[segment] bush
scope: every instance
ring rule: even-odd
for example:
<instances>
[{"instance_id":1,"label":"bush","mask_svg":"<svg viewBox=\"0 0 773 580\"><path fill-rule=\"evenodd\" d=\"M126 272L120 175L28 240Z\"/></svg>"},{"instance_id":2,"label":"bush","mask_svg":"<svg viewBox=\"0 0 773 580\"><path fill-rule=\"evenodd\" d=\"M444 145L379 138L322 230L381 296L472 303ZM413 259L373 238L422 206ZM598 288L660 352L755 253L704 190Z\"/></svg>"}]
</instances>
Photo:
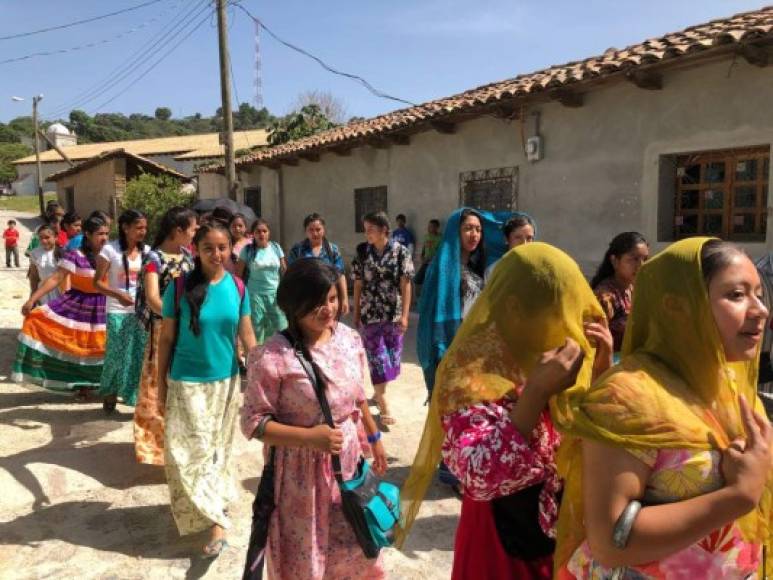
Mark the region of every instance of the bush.
<instances>
[{"instance_id":1,"label":"bush","mask_svg":"<svg viewBox=\"0 0 773 580\"><path fill-rule=\"evenodd\" d=\"M148 215L148 235L146 239L149 244L153 239L160 221L166 211L175 206L190 206L194 200L194 194L181 191L181 184L179 180L168 175L154 175L145 173L127 182L126 190L122 202L122 207L136 209Z\"/></svg>"}]
</instances>

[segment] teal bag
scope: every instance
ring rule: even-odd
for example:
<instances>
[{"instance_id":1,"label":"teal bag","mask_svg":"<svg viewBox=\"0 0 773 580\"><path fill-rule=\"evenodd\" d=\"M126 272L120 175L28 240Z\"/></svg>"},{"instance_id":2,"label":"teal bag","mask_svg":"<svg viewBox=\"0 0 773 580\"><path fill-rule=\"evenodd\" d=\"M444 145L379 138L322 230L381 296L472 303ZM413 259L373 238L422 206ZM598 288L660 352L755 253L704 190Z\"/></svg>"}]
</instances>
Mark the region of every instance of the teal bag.
<instances>
[{"instance_id":1,"label":"teal bag","mask_svg":"<svg viewBox=\"0 0 773 580\"><path fill-rule=\"evenodd\" d=\"M391 546L394 541L394 530L400 518L400 492L396 485L383 481L372 471L368 462L362 456L352 479L343 481L340 459L337 455L331 455L333 471L341 493L342 501L342 511L366 557L372 559L378 557L381 548ZM307 374L316 394L326 422L331 428L335 426L325 393L325 381L302 343L296 341L287 329L281 333L293 345L297 358Z\"/></svg>"}]
</instances>

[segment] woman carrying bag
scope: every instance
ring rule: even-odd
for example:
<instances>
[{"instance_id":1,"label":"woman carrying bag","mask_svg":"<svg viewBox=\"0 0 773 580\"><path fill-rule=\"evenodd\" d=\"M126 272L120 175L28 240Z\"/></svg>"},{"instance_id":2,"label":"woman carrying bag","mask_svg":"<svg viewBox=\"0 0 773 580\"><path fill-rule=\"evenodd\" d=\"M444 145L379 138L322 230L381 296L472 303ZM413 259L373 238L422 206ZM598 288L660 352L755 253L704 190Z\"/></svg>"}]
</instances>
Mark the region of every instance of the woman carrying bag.
<instances>
[{"instance_id":1,"label":"woman carrying bag","mask_svg":"<svg viewBox=\"0 0 773 580\"><path fill-rule=\"evenodd\" d=\"M284 333L273 336L264 346L251 352L248 361L248 382L242 414L242 429L247 437L260 439L272 451L265 454L273 471L275 507L268 523L266 552L268 577L279 579L365 578L376 579L385 577L382 559L366 557L344 513L341 494L330 457L335 454L340 461L343 480L351 480L358 468L363 454L363 427L372 446L374 472L381 474L386 470L386 456L379 432L368 408L363 386L367 370L367 360L359 334L339 322L340 305L337 270L319 260L301 260L291 265L279 285L278 302L288 319L289 335L301 344L292 345ZM305 356L317 367L335 429L326 424L314 381L303 362Z\"/></svg>"}]
</instances>

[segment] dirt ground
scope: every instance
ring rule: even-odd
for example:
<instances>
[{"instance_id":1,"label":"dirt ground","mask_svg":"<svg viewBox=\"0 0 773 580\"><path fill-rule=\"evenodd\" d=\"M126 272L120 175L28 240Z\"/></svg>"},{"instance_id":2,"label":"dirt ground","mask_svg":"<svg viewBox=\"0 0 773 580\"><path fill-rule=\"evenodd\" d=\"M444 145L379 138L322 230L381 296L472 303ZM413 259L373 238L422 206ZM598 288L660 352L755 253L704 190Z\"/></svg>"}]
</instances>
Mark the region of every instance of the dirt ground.
<instances>
[{"instance_id":1,"label":"dirt ground","mask_svg":"<svg viewBox=\"0 0 773 580\"><path fill-rule=\"evenodd\" d=\"M21 321L20 308L29 292L25 275L25 259L20 270L0 270L0 484L0 579L64 578L137 579L240 578L249 531L252 501L262 467L260 443L247 441L239 434L235 439L235 457L240 496L231 508L234 525L228 536L231 547L215 561L203 561L196 554L202 542L202 537L179 538L169 508L163 468L136 464L133 453L132 408L119 404L117 415L105 416L99 401L75 402L72 398L11 384L8 377ZM450 577L453 543L460 503L445 487L433 484L404 551L385 550L385 564L391 579L438 579ZM387 478L401 484L406 477L426 418L425 391L420 369L415 360L415 318L407 340L403 375L389 388L390 403L399 423L383 436L391 464ZM23 231L22 247L26 247L30 231L37 221L30 215L0 211L0 224L4 228L8 217L16 218Z\"/></svg>"}]
</instances>

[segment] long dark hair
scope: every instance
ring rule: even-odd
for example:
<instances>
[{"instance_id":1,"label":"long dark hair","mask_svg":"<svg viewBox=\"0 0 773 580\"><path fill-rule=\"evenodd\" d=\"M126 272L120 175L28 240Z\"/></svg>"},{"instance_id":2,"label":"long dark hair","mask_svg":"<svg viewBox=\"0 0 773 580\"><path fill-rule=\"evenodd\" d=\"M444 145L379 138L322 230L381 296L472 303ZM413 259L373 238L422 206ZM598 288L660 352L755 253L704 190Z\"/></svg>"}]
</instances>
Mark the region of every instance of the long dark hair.
<instances>
[{"instance_id":1,"label":"long dark hair","mask_svg":"<svg viewBox=\"0 0 773 580\"><path fill-rule=\"evenodd\" d=\"M285 315L288 321L288 329L293 336L302 343L302 334L299 324L300 320L316 308L324 304L331 287L335 287L339 295L339 309L336 318L340 318L340 309L341 297L337 282L340 275L334 267L321 260L309 260L297 260L291 264L280 281L277 292L277 303Z\"/></svg>"},{"instance_id":2,"label":"long dark hair","mask_svg":"<svg viewBox=\"0 0 773 580\"><path fill-rule=\"evenodd\" d=\"M640 233L631 231L618 234L612 239L601 263L591 281L591 287L594 288L604 280L614 275L614 268L611 259L612 255L618 258L631 251L640 244L648 245L646 238Z\"/></svg>"},{"instance_id":3,"label":"long dark hair","mask_svg":"<svg viewBox=\"0 0 773 580\"><path fill-rule=\"evenodd\" d=\"M190 221L198 219L197 213L193 210L179 206L176 206L169 209L163 216L161 220L152 247L157 248L173 235L176 229L186 230L190 225Z\"/></svg>"},{"instance_id":4,"label":"long dark hair","mask_svg":"<svg viewBox=\"0 0 773 580\"><path fill-rule=\"evenodd\" d=\"M92 235L98 231L102 227L106 227L106 222L101 218L91 214L82 225L82 230L84 234L81 243L80 249L92 267L92 268L96 268L96 259L93 248L91 246L87 234Z\"/></svg>"},{"instance_id":5,"label":"long dark hair","mask_svg":"<svg viewBox=\"0 0 773 580\"><path fill-rule=\"evenodd\" d=\"M129 291L130 285L130 281L129 266L127 254L129 251L128 240L123 227L130 226L140 220L147 220L146 214L134 209L127 209L119 215L118 224L118 235L119 245L122 252L122 260L125 276L125 290ZM136 243L136 249L140 252L141 258L145 256L143 251L145 246L144 241L140 241Z\"/></svg>"},{"instance_id":6,"label":"long dark hair","mask_svg":"<svg viewBox=\"0 0 773 580\"><path fill-rule=\"evenodd\" d=\"M200 333L200 314L201 308L206 298L210 282L205 276L203 270L200 257L197 255L194 260L194 268L190 273L186 275L183 297L188 302L190 309L190 323L189 327L192 333L197 337ZM201 241L212 231L221 231L231 243L231 238L227 226L218 220L214 220L201 225L194 236L193 243L197 248Z\"/></svg>"},{"instance_id":7,"label":"long dark hair","mask_svg":"<svg viewBox=\"0 0 773 580\"><path fill-rule=\"evenodd\" d=\"M459 222L460 234L461 228L467 218L472 216L477 217L481 225L481 236L480 241L477 247L470 255L468 265L472 271L482 278L485 276L486 265L485 233L482 227L483 223L483 218L477 211L468 208L463 210L460 215Z\"/></svg>"},{"instance_id":8,"label":"long dark hair","mask_svg":"<svg viewBox=\"0 0 773 580\"><path fill-rule=\"evenodd\" d=\"M46 222L37 228L35 233L39 236L42 231L48 230L54 238L54 244L53 253L54 257L57 262L62 258L63 254L62 248L56 242L56 233L53 227L50 223Z\"/></svg>"}]
</instances>

